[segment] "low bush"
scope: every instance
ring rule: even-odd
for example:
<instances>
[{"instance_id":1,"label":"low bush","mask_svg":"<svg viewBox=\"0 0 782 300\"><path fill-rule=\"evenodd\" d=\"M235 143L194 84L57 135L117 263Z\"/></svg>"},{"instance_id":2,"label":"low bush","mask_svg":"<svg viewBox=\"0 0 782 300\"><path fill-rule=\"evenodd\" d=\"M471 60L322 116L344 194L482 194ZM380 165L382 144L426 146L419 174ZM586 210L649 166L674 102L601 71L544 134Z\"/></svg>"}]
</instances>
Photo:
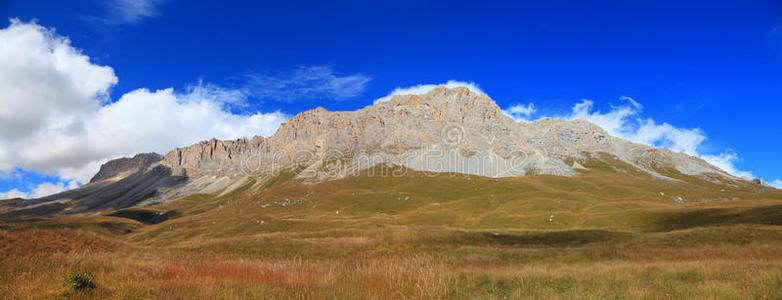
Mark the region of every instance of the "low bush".
<instances>
[{"instance_id":1,"label":"low bush","mask_svg":"<svg viewBox=\"0 0 782 300\"><path fill-rule=\"evenodd\" d=\"M72 271L66 276L65 281L66 286L70 288L75 291L80 291L91 290L96 287L96 283L94 275L92 273L84 271Z\"/></svg>"}]
</instances>

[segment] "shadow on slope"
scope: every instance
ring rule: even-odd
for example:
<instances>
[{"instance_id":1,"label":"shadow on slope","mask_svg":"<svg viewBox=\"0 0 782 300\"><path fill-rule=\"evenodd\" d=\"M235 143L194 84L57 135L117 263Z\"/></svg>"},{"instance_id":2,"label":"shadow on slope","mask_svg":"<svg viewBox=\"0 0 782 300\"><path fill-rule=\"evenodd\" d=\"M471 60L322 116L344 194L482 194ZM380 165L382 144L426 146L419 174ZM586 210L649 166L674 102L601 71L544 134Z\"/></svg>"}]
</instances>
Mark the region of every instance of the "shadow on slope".
<instances>
[{"instance_id":1,"label":"shadow on slope","mask_svg":"<svg viewBox=\"0 0 782 300\"><path fill-rule=\"evenodd\" d=\"M434 235L428 236L423 236L422 239L445 244L492 246L519 247L576 247L594 243L610 242L615 243L631 240L637 234L623 232L600 230L564 230L562 231L534 232L465 232L446 234L439 233L440 237Z\"/></svg>"},{"instance_id":2,"label":"shadow on slope","mask_svg":"<svg viewBox=\"0 0 782 300\"><path fill-rule=\"evenodd\" d=\"M749 208L738 207L730 208L715 208L701 209L679 212L659 213L654 231L668 231L708 226L736 225L740 224L757 225L782 225L782 205L769 205Z\"/></svg>"},{"instance_id":3,"label":"shadow on slope","mask_svg":"<svg viewBox=\"0 0 782 300\"><path fill-rule=\"evenodd\" d=\"M163 213L153 210L137 208L130 208L116 211L107 215L110 216L124 218L135 220L145 224L156 224L161 223L167 220L176 218L182 215L177 211L173 210Z\"/></svg>"}]
</instances>

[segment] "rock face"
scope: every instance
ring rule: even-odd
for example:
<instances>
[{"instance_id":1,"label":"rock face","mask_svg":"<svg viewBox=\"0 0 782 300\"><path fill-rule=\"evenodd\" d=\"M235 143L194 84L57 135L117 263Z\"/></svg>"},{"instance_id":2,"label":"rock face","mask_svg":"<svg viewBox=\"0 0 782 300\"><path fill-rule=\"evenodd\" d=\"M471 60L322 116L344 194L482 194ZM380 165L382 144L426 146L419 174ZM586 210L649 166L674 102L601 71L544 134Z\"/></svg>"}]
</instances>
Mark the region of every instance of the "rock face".
<instances>
[{"instance_id":1,"label":"rock face","mask_svg":"<svg viewBox=\"0 0 782 300\"><path fill-rule=\"evenodd\" d=\"M241 163L241 158L252 152L257 152L266 140L263 137L257 136L251 139L241 139L230 141L223 141L215 139L205 141L183 148L178 148L169 152L163 159L163 164L171 168L175 174L179 175L196 177L206 175L236 175L241 172L238 168Z\"/></svg>"},{"instance_id":2,"label":"rock face","mask_svg":"<svg viewBox=\"0 0 782 300\"><path fill-rule=\"evenodd\" d=\"M601 128L586 121L570 121L546 119L530 123L519 123L504 114L498 105L486 96L466 89L438 87L426 94L397 96L356 111L332 112L319 108L303 112L282 124L275 134L267 138L258 136L229 141L211 140L172 150L163 157L156 154L139 154L132 158L123 158L105 163L89 184L78 189L39 199L26 201L21 206L44 203L56 211L85 211L93 209L156 203L177 199L195 193L227 193L253 176L261 183L281 170L297 167L297 178L309 183L345 177L379 164L398 165L425 172L451 172L493 177L520 176L530 174L574 176L595 160L611 165L623 164L662 179L674 180L671 175L697 176L716 182L730 182L738 179L696 157L634 143L611 136Z\"/></svg>"},{"instance_id":3,"label":"rock face","mask_svg":"<svg viewBox=\"0 0 782 300\"><path fill-rule=\"evenodd\" d=\"M467 89L439 87L426 94L395 96L389 100L352 112L332 112L319 108L301 113L283 124L275 134L268 138L258 137L228 141L210 140L188 147L175 149L166 155L162 163L178 173L196 177L205 175L262 176L279 169L299 165L307 167L298 177L314 182L347 176L354 172L382 163L402 165L417 170L437 172L453 172L494 177L520 176L527 174L545 174L565 176L574 176L581 167L580 162L605 154L657 177L665 177L663 173L674 170L686 175L712 175L731 178L728 174L700 159L683 154L633 143L608 135L604 130L586 121L542 120L530 123L519 123L504 115L496 103L483 94L474 93Z\"/></svg>"}]
</instances>

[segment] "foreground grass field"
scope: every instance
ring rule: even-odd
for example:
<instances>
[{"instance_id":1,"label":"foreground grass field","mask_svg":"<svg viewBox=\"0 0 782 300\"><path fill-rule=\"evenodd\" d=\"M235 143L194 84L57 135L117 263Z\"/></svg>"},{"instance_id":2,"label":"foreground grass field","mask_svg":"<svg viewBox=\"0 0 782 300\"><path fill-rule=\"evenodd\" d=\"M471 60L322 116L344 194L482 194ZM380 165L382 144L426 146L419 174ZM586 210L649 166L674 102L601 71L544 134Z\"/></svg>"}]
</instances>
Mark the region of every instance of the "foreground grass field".
<instances>
[{"instance_id":1,"label":"foreground grass field","mask_svg":"<svg viewBox=\"0 0 782 300\"><path fill-rule=\"evenodd\" d=\"M259 190L252 180L245 187L222 197L196 195L160 206L107 211L102 214L1 220L0 236L0 294L2 298L321 298L349 299L428 298L737 298L782 299L782 192L748 185L721 186L707 182L675 182L644 178L640 175L595 167L576 178L544 176L498 179L442 174L432 177L409 171L399 178L369 174L313 185L299 184L286 173L267 181ZM95 287L78 290L66 284L66 277L73 273L93 275Z\"/></svg>"}]
</instances>

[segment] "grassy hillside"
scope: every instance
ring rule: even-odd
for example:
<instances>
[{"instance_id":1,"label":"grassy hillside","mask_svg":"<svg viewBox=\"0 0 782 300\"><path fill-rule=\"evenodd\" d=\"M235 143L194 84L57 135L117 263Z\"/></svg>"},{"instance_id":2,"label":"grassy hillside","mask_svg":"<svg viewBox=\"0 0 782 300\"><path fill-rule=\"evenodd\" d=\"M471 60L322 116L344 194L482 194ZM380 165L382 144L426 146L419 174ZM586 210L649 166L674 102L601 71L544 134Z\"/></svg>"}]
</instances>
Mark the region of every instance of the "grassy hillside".
<instances>
[{"instance_id":1,"label":"grassy hillside","mask_svg":"<svg viewBox=\"0 0 782 300\"><path fill-rule=\"evenodd\" d=\"M378 167L353 177L306 186L295 179L295 168L261 183L253 181L226 196L195 195L159 206L106 211L101 214L2 220L0 234L0 295L12 298L39 297L171 298L215 297L224 298L261 297L305 298L495 298L543 297L548 298L756 298L779 299L782 291L782 192L749 184L723 185L682 176L679 181L657 179L616 165L605 165L597 161L584 163L591 169L576 177L536 176L498 179L450 174L429 175L399 168ZM89 273L95 277L96 289L79 290L63 285L65 276L74 272Z\"/></svg>"}]
</instances>

